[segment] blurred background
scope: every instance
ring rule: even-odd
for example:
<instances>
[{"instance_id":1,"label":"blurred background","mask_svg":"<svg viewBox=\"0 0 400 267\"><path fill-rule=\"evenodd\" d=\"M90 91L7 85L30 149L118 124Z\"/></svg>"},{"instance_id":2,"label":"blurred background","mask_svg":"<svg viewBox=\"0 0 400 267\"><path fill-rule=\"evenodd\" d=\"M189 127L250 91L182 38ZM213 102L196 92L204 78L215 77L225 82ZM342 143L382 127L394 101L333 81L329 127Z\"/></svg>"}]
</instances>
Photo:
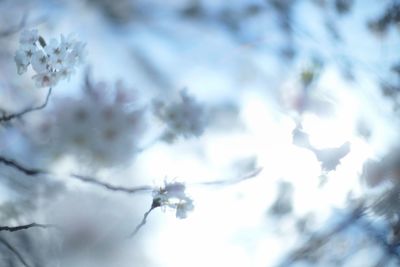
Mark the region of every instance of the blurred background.
<instances>
[{"instance_id":1,"label":"blurred background","mask_svg":"<svg viewBox=\"0 0 400 267\"><path fill-rule=\"evenodd\" d=\"M1 0L0 5L0 110L4 116L44 103L47 88L36 88L32 71L18 75L14 57L22 30L37 29L45 41L72 34L76 40L85 43L85 60L70 77L54 86L48 102L44 108L7 121L0 120L0 226L13 226L38 223L61 225L63 230L35 228L12 232L0 231L0 266L101 266L123 267L128 266L232 266L338 266L400 266L400 152L399 148L400 54L400 1L393 0L121 0ZM147 222L132 239L123 238L135 229L151 206L155 191L166 182L178 181L186 184L186 193L193 199L194 209L181 220L170 206L154 209L147 218ZM25 167L47 171L33 175L22 171L7 160ZM121 189L147 187L134 193ZM78 179L71 174L82 175L91 179Z\"/></svg>"}]
</instances>

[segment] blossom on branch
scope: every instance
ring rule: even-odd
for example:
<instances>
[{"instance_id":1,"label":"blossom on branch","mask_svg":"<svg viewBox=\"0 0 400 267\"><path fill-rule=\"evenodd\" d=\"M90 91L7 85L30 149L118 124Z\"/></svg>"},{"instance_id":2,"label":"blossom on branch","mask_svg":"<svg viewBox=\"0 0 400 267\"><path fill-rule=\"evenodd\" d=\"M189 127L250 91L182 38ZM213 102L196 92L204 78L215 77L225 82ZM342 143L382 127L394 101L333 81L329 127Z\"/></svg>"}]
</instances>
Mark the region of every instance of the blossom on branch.
<instances>
[{"instance_id":1,"label":"blossom on branch","mask_svg":"<svg viewBox=\"0 0 400 267\"><path fill-rule=\"evenodd\" d=\"M168 207L176 210L176 218L183 219L187 217L187 213L194 209L193 200L189 197L187 195L185 191L186 187L184 183L178 182L168 182L164 181L164 186L158 189L153 191L153 205L164 207Z\"/></svg>"},{"instance_id":2,"label":"blossom on branch","mask_svg":"<svg viewBox=\"0 0 400 267\"><path fill-rule=\"evenodd\" d=\"M71 35L67 38L61 35L60 41L53 39L47 44L45 40L39 35L37 30L25 30L21 33L20 40L20 48L16 51L15 60L18 74L22 74L26 72L30 64L36 73L37 74L32 77L35 81L37 88L54 86L61 80L68 79L75 69L82 61L85 55L85 48L86 44L76 41Z\"/></svg>"}]
</instances>

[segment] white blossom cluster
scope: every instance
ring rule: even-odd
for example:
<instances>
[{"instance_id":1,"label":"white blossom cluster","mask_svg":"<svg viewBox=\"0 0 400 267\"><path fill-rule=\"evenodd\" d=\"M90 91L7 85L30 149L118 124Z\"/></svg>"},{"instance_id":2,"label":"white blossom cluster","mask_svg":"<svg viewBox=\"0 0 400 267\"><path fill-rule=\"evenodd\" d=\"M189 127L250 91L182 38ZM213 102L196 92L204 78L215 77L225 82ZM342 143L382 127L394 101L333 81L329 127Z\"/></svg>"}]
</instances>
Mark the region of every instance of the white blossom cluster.
<instances>
[{"instance_id":1,"label":"white blossom cluster","mask_svg":"<svg viewBox=\"0 0 400 267\"><path fill-rule=\"evenodd\" d=\"M74 39L72 35L65 37L62 34L59 42L57 39L51 39L48 44L39 34L37 30L25 30L21 33L19 42L20 46L16 53L15 58L18 74L22 74L26 72L30 64L36 73L33 77L37 87L50 87L55 85L61 80L70 78L74 71L76 66L82 62L85 52L85 44Z\"/></svg>"},{"instance_id":2,"label":"white blossom cluster","mask_svg":"<svg viewBox=\"0 0 400 267\"><path fill-rule=\"evenodd\" d=\"M173 102L168 104L161 100L154 101L153 106L153 113L166 124L167 129L165 130L164 137L165 141L171 141L180 136L187 138L194 136L197 137L202 135L206 126L207 118L204 107L196 101L193 97L188 94L186 90L181 90L179 95L180 97L180 102Z\"/></svg>"},{"instance_id":3,"label":"white blossom cluster","mask_svg":"<svg viewBox=\"0 0 400 267\"><path fill-rule=\"evenodd\" d=\"M50 148L50 152L58 158L66 155L71 155L81 161L95 164L101 167L107 167L127 163L135 154L138 150L138 142L144 129L144 109L137 107L132 107L133 101L133 97L129 97L129 92L121 84L117 84L116 88L114 92L107 92L107 87L99 83L91 89L86 91L82 99L67 98L56 100L56 104L44 123L40 127L39 136L47 136L51 144L45 146Z\"/></svg>"},{"instance_id":4,"label":"white blossom cluster","mask_svg":"<svg viewBox=\"0 0 400 267\"><path fill-rule=\"evenodd\" d=\"M164 181L164 186L158 189L153 191L153 203L155 203L159 206L164 207L168 207L176 210L176 218L183 219L187 217L187 213L194 209L193 200L185 194L186 187L184 183L178 182L168 182Z\"/></svg>"}]
</instances>

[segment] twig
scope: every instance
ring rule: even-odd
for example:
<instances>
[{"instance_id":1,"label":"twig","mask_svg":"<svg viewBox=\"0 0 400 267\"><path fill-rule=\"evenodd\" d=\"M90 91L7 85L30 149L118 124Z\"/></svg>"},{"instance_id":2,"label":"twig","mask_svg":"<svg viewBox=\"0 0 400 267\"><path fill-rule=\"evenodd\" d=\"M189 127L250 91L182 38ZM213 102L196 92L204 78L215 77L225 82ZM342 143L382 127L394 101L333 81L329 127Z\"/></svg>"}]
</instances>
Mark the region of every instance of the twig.
<instances>
[{"instance_id":1,"label":"twig","mask_svg":"<svg viewBox=\"0 0 400 267\"><path fill-rule=\"evenodd\" d=\"M217 181L203 182L195 183L192 185L203 185L207 186L212 185L229 185L239 183L245 180L250 179L255 177L261 172L263 168L257 168L257 169L248 174L235 179L215 180Z\"/></svg>"},{"instance_id":2,"label":"twig","mask_svg":"<svg viewBox=\"0 0 400 267\"><path fill-rule=\"evenodd\" d=\"M59 228L55 225L45 224L31 223L31 224L16 226L15 227L9 226L0 226L0 231L6 231L13 232L27 229L36 227L37 228L45 228L43 229L52 228Z\"/></svg>"},{"instance_id":3,"label":"twig","mask_svg":"<svg viewBox=\"0 0 400 267\"><path fill-rule=\"evenodd\" d=\"M6 165L14 168L26 174L27 175L35 176L40 174L44 174L47 173L46 171L38 169L33 169L25 167L19 163L14 160L6 158L2 156L0 156L0 163L2 163Z\"/></svg>"},{"instance_id":4,"label":"twig","mask_svg":"<svg viewBox=\"0 0 400 267\"><path fill-rule=\"evenodd\" d=\"M35 111L40 110L46 107L48 103L52 90L51 86L49 89L44 103L39 106L35 107L26 108L26 109L17 113L10 114L8 115L4 115L1 117L0 118L0 123L9 121L16 118L19 118L28 113L31 112Z\"/></svg>"},{"instance_id":5,"label":"twig","mask_svg":"<svg viewBox=\"0 0 400 267\"><path fill-rule=\"evenodd\" d=\"M0 243L1 243L11 251L11 252L15 254L15 255L22 264L26 267L30 267L19 252L15 249L12 245L2 238L0 238Z\"/></svg>"},{"instance_id":6,"label":"twig","mask_svg":"<svg viewBox=\"0 0 400 267\"><path fill-rule=\"evenodd\" d=\"M85 182L100 186L109 190L123 192L131 194L143 191L151 191L153 188L150 186L141 186L129 188L125 187L112 185L104 182L102 182L94 178L75 174L70 175L75 178L84 182Z\"/></svg>"},{"instance_id":7,"label":"twig","mask_svg":"<svg viewBox=\"0 0 400 267\"><path fill-rule=\"evenodd\" d=\"M155 208L160 207L160 203L158 201L154 201L154 199L151 208L145 213L141 222L137 225L135 229L128 237L129 238L133 238L140 230L146 223L147 222L147 218L149 215Z\"/></svg>"}]
</instances>

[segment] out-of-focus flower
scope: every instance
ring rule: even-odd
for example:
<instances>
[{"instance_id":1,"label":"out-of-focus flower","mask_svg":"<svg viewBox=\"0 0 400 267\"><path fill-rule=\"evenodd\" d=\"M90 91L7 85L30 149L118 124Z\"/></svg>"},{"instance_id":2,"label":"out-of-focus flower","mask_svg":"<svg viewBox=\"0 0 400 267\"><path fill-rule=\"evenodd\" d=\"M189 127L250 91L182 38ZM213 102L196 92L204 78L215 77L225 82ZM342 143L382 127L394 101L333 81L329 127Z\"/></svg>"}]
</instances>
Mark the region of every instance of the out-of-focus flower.
<instances>
[{"instance_id":1,"label":"out-of-focus flower","mask_svg":"<svg viewBox=\"0 0 400 267\"><path fill-rule=\"evenodd\" d=\"M188 94L186 90L182 90L179 95L180 97L180 101L167 104L163 101L159 100L154 101L153 106L153 113L166 124L167 129L165 130L164 139L167 141L173 141L176 137L181 136L188 138L193 136L198 137L203 133L207 123L206 111L202 105L196 102L194 98Z\"/></svg>"},{"instance_id":2,"label":"out-of-focus flower","mask_svg":"<svg viewBox=\"0 0 400 267\"><path fill-rule=\"evenodd\" d=\"M176 210L176 218L183 219L187 217L187 213L194 209L193 200L189 197L187 195L185 191L186 187L184 183L178 182L169 182L165 181L163 186L158 189L153 191L153 203L156 203L156 206L167 207L171 208Z\"/></svg>"},{"instance_id":3,"label":"out-of-focus flower","mask_svg":"<svg viewBox=\"0 0 400 267\"><path fill-rule=\"evenodd\" d=\"M39 139L51 139L51 143L45 145L55 157L60 157L66 154L71 155L80 160L101 167L107 167L127 163L138 152L138 143L143 132L144 128L144 109L131 106L135 103L128 97L121 99L117 92L113 95L106 91L107 88L100 85L94 85L90 90L86 90L82 99L75 99L69 98L59 99L54 108L43 123L46 124L46 132L38 133ZM124 90L121 86L117 86L116 91ZM42 138L41 135L47 135ZM127 91L125 95L129 95Z\"/></svg>"},{"instance_id":4,"label":"out-of-focus flower","mask_svg":"<svg viewBox=\"0 0 400 267\"><path fill-rule=\"evenodd\" d=\"M85 44L77 41L71 37L65 38L63 35L60 42L55 39L51 39L48 45L43 38L39 36L37 30L32 30L30 31L22 31L20 39L20 48L16 51L15 60L17 67L18 74L22 74L27 71L28 66L31 64L33 69L37 74L33 76L37 87L43 87L54 86L61 80L69 78L74 71L76 66L81 63L85 54Z\"/></svg>"}]
</instances>

